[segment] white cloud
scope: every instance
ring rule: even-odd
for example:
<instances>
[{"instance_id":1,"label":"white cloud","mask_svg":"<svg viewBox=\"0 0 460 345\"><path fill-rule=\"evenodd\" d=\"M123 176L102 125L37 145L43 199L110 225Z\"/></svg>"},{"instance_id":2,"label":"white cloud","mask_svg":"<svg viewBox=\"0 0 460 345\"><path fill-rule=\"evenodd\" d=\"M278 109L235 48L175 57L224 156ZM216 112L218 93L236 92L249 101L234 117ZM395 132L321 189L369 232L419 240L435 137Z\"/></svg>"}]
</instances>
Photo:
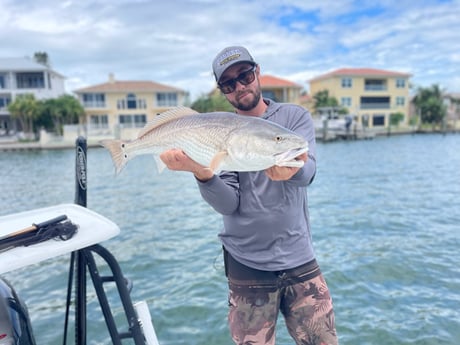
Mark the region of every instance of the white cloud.
<instances>
[{"instance_id":1,"label":"white cloud","mask_svg":"<svg viewBox=\"0 0 460 345\"><path fill-rule=\"evenodd\" d=\"M290 0L246 1L221 2L216 0L172 0L163 2L144 0L93 0L89 1L27 0L0 0L3 15L0 24L1 57L33 55L35 51L47 51L54 68L68 78L66 83L68 92L80 87L105 82L109 73L114 73L117 79L151 80L182 88L190 92L193 98L210 91L214 84L211 71L211 63L215 54L227 45L239 44L247 46L262 67L262 72L279 76L307 86L306 80L332 69L348 66L357 67L371 67L412 72L414 81L430 84L437 83L447 85L451 91L459 91L459 59L460 43L458 39L460 2L429 0L415 3L409 0L381 0L363 5L362 1L339 1L329 0L318 2Z\"/></svg>"}]
</instances>

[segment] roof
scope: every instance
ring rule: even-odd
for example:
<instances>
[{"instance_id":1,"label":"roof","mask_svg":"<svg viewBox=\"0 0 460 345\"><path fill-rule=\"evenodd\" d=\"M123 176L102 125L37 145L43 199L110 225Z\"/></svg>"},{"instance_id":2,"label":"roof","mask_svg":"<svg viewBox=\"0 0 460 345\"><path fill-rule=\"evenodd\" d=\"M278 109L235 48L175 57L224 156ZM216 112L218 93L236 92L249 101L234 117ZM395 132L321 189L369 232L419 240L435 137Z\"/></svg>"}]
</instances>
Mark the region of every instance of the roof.
<instances>
[{"instance_id":1,"label":"roof","mask_svg":"<svg viewBox=\"0 0 460 345\"><path fill-rule=\"evenodd\" d=\"M37 72L50 71L59 76L63 77L62 75L55 71L51 68L45 65L39 63L32 59L28 57L20 57L18 58L0 58L0 71L28 72Z\"/></svg>"},{"instance_id":2,"label":"roof","mask_svg":"<svg viewBox=\"0 0 460 345\"><path fill-rule=\"evenodd\" d=\"M123 81L113 80L108 82L74 90L75 93L102 92L106 93L115 92L184 92L181 89L158 83L151 81Z\"/></svg>"},{"instance_id":3,"label":"roof","mask_svg":"<svg viewBox=\"0 0 460 345\"><path fill-rule=\"evenodd\" d=\"M412 74L399 72L378 69L368 68L341 68L327 73L314 78L309 81L314 81L334 77L355 76L378 77L410 77Z\"/></svg>"},{"instance_id":4,"label":"roof","mask_svg":"<svg viewBox=\"0 0 460 345\"><path fill-rule=\"evenodd\" d=\"M445 95L453 99L460 99L460 92L458 93L448 93Z\"/></svg>"},{"instance_id":5,"label":"roof","mask_svg":"<svg viewBox=\"0 0 460 345\"><path fill-rule=\"evenodd\" d=\"M269 87L286 87L302 89L303 87L300 85L290 81L276 77L269 75L262 75L261 74L260 79L261 86L266 88Z\"/></svg>"}]
</instances>

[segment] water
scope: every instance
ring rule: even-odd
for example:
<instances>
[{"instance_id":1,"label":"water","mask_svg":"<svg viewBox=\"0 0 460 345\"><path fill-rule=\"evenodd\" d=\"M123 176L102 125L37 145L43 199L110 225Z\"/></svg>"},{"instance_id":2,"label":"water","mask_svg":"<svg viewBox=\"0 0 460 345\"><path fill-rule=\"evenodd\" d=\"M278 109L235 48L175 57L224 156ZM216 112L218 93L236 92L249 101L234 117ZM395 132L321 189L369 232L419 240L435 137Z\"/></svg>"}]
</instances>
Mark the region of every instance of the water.
<instances>
[{"instance_id":1,"label":"water","mask_svg":"<svg viewBox=\"0 0 460 345\"><path fill-rule=\"evenodd\" d=\"M408 135L364 141L318 144L318 173L309 191L310 207L315 249L333 297L338 331L341 344L458 344L460 337L460 179L460 135ZM226 324L227 304L227 290L217 233L221 226L221 219L200 197L195 182L189 174L174 172L156 173L153 159L141 156L130 162L121 175L115 178L109 155L104 149L88 149L88 207L116 222L122 230L120 235L103 243L118 259L124 273L134 284L132 300L147 300L161 345L231 344ZM74 199L74 150L28 152L0 152L0 215L63 203L72 203ZM33 266L5 274L29 307L37 343L50 345L61 344L69 257L63 256ZM89 288L88 344L111 344L93 290ZM280 318L276 344L292 344ZM117 320L123 320L121 305L114 304Z\"/></svg>"}]
</instances>

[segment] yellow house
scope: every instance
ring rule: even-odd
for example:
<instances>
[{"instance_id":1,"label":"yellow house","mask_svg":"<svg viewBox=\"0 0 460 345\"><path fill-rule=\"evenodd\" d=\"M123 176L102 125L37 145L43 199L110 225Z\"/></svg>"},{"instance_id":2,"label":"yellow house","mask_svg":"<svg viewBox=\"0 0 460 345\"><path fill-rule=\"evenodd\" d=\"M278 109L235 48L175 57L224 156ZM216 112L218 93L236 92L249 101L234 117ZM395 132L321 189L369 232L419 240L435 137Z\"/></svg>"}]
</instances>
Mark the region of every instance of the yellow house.
<instances>
[{"instance_id":1,"label":"yellow house","mask_svg":"<svg viewBox=\"0 0 460 345\"><path fill-rule=\"evenodd\" d=\"M87 130L87 137L105 136L126 139L134 139L141 128L158 114L172 107L183 105L187 97L187 93L180 89L150 81L123 81L115 80L113 75L110 73L108 82L75 90L74 92L78 97L85 110Z\"/></svg>"},{"instance_id":2,"label":"yellow house","mask_svg":"<svg viewBox=\"0 0 460 345\"><path fill-rule=\"evenodd\" d=\"M410 74L376 69L364 68L342 68L320 76L316 77L309 81L310 85L310 93L313 97L316 93L327 89L330 97L335 97L340 106L347 108L350 114L354 116L356 121L361 125L372 128L387 127L390 123L390 115L397 113L403 114L402 125L408 125L410 100L409 97L409 82Z\"/></svg>"}]
</instances>

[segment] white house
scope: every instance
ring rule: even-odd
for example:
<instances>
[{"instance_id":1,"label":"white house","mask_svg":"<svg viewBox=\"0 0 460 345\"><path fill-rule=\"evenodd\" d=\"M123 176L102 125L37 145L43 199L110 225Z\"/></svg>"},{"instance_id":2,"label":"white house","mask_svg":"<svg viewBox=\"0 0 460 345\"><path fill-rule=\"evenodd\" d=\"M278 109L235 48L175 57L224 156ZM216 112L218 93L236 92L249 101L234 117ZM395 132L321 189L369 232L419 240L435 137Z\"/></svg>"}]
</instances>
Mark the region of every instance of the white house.
<instances>
[{"instance_id":1,"label":"white house","mask_svg":"<svg viewBox=\"0 0 460 345\"><path fill-rule=\"evenodd\" d=\"M11 120L7 107L18 95L25 94L32 94L38 99L56 98L65 94L65 90L64 83L65 77L52 69L46 65L40 64L31 58L0 58L0 136L5 135L12 134L18 130L16 122Z\"/></svg>"}]
</instances>

